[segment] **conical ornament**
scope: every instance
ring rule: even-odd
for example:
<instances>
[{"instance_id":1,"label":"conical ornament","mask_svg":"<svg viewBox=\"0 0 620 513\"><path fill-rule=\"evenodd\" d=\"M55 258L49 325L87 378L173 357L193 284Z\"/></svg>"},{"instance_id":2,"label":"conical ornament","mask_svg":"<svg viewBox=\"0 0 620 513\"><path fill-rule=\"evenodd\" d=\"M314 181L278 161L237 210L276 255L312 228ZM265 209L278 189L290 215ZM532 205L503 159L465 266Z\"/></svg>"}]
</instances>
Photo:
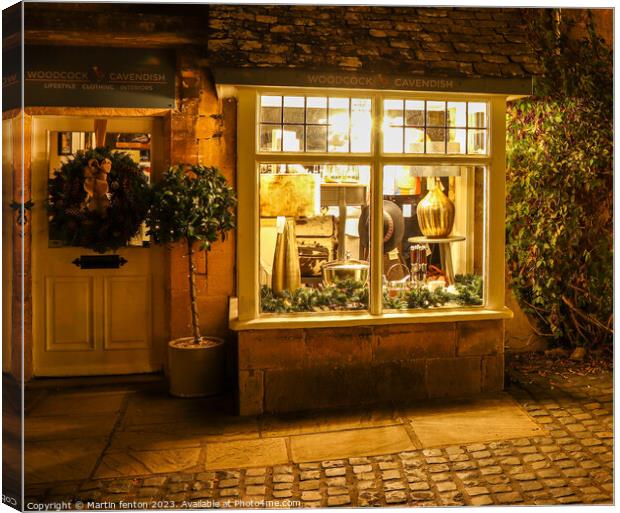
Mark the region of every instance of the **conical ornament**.
<instances>
[{"instance_id":1,"label":"conical ornament","mask_svg":"<svg viewBox=\"0 0 620 513\"><path fill-rule=\"evenodd\" d=\"M285 290L293 291L301 287L301 275L298 250L295 231L295 223L293 219L287 219L282 233L277 235L272 274L272 289L275 294L278 294Z\"/></svg>"},{"instance_id":2,"label":"conical ornament","mask_svg":"<svg viewBox=\"0 0 620 513\"><path fill-rule=\"evenodd\" d=\"M298 248L296 237L295 222L293 218L287 219L283 234L283 240L285 247L285 288L290 291L293 291L301 287L301 275Z\"/></svg>"},{"instance_id":3,"label":"conical ornament","mask_svg":"<svg viewBox=\"0 0 620 513\"><path fill-rule=\"evenodd\" d=\"M437 180L434 187L428 192L418 205L416 210L419 224L422 233L425 237L432 238L441 238L448 237L452 230L454 221L455 209L453 202L444 194L440 187L440 182Z\"/></svg>"},{"instance_id":4,"label":"conical ornament","mask_svg":"<svg viewBox=\"0 0 620 513\"><path fill-rule=\"evenodd\" d=\"M272 271L272 290L274 294L280 294L284 289L285 246L283 243L283 233L279 233L277 234Z\"/></svg>"}]
</instances>

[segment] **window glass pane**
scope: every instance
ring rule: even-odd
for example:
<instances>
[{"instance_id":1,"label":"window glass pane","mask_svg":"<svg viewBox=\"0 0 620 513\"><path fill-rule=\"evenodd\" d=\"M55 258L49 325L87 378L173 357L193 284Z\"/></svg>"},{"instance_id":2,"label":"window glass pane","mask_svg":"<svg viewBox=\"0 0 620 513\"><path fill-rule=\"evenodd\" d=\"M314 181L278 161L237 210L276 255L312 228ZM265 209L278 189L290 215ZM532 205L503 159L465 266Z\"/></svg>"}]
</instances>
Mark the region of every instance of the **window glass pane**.
<instances>
[{"instance_id":1,"label":"window glass pane","mask_svg":"<svg viewBox=\"0 0 620 513\"><path fill-rule=\"evenodd\" d=\"M282 147L282 130L280 125L260 125L260 142L259 146L261 151L281 151Z\"/></svg>"},{"instance_id":2,"label":"window glass pane","mask_svg":"<svg viewBox=\"0 0 620 513\"><path fill-rule=\"evenodd\" d=\"M383 127L383 153L403 153L403 129L400 127Z\"/></svg>"},{"instance_id":3,"label":"window glass pane","mask_svg":"<svg viewBox=\"0 0 620 513\"><path fill-rule=\"evenodd\" d=\"M309 97L306 99L307 105L306 122L310 124L327 124L327 98L323 97Z\"/></svg>"},{"instance_id":4,"label":"window glass pane","mask_svg":"<svg viewBox=\"0 0 620 513\"><path fill-rule=\"evenodd\" d=\"M452 154L466 154L466 129L448 129L448 136L447 153Z\"/></svg>"},{"instance_id":5,"label":"window glass pane","mask_svg":"<svg viewBox=\"0 0 620 513\"><path fill-rule=\"evenodd\" d=\"M261 96L261 109L260 118L261 122L270 123L281 123L282 119L282 96Z\"/></svg>"},{"instance_id":6,"label":"window glass pane","mask_svg":"<svg viewBox=\"0 0 620 513\"><path fill-rule=\"evenodd\" d=\"M445 113L446 103L442 101L426 101L427 113L427 126L438 126L442 127L446 125Z\"/></svg>"},{"instance_id":7,"label":"window glass pane","mask_svg":"<svg viewBox=\"0 0 620 513\"><path fill-rule=\"evenodd\" d=\"M283 130L283 151L303 151L304 131L304 125L284 125Z\"/></svg>"},{"instance_id":8,"label":"window glass pane","mask_svg":"<svg viewBox=\"0 0 620 513\"><path fill-rule=\"evenodd\" d=\"M405 124L408 126L415 126L419 127L424 126L424 101L417 101L407 100L405 103Z\"/></svg>"},{"instance_id":9,"label":"window glass pane","mask_svg":"<svg viewBox=\"0 0 620 513\"><path fill-rule=\"evenodd\" d=\"M296 123L303 124L305 115L304 111L305 107L305 97L284 96L284 106L283 123Z\"/></svg>"},{"instance_id":10,"label":"window glass pane","mask_svg":"<svg viewBox=\"0 0 620 513\"><path fill-rule=\"evenodd\" d=\"M486 116L487 107L486 103L478 103L468 102L468 127L483 128L487 127L486 122L487 114Z\"/></svg>"},{"instance_id":11,"label":"window glass pane","mask_svg":"<svg viewBox=\"0 0 620 513\"><path fill-rule=\"evenodd\" d=\"M483 306L484 233L486 174L484 168L471 166L391 166L384 166L384 212L383 305L385 309L394 310L471 307Z\"/></svg>"},{"instance_id":12,"label":"window glass pane","mask_svg":"<svg viewBox=\"0 0 620 513\"><path fill-rule=\"evenodd\" d=\"M486 154L487 152L486 148L487 130L468 130L468 145L467 149L469 154Z\"/></svg>"},{"instance_id":13,"label":"window glass pane","mask_svg":"<svg viewBox=\"0 0 620 513\"><path fill-rule=\"evenodd\" d=\"M371 110L371 99L351 99L351 152L364 153L369 153L371 149L372 119Z\"/></svg>"},{"instance_id":14,"label":"window glass pane","mask_svg":"<svg viewBox=\"0 0 620 513\"><path fill-rule=\"evenodd\" d=\"M259 276L261 288L260 305L261 313L308 313L330 311L358 311L368 309L369 262L367 218L370 166L347 165L305 165L289 163L287 164L259 164L260 180Z\"/></svg>"},{"instance_id":15,"label":"window glass pane","mask_svg":"<svg viewBox=\"0 0 620 513\"><path fill-rule=\"evenodd\" d=\"M323 152L327 152L327 125L322 126L312 125L308 125L306 128L306 151L313 152L311 151Z\"/></svg>"},{"instance_id":16,"label":"window glass pane","mask_svg":"<svg viewBox=\"0 0 620 513\"><path fill-rule=\"evenodd\" d=\"M466 128L466 102L448 102L447 107L447 126L451 127L455 127Z\"/></svg>"},{"instance_id":17,"label":"window glass pane","mask_svg":"<svg viewBox=\"0 0 620 513\"><path fill-rule=\"evenodd\" d=\"M328 121L329 125L328 134L328 152L349 152L349 135L350 123L349 102L349 98L329 98L329 106Z\"/></svg>"},{"instance_id":18,"label":"window glass pane","mask_svg":"<svg viewBox=\"0 0 620 513\"><path fill-rule=\"evenodd\" d=\"M383 126L403 126L403 108L404 104L403 100L384 100L384 119Z\"/></svg>"},{"instance_id":19,"label":"window glass pane","mask_svg":"<svg viewBox=\"0 0 620 513\"><path fill-rule=\"evenodd\" d=\"M345 113L348 115L350 100L349 98L329 98L328 100L330 121L332 116L339 115Z\"/></svg>"},{"instance_id":20,"label":"window glass pane","mask_svg":"<svg viewBox=\"0 0 620 513\"><path fill-rule=\"evenodd\" d=\"M443 128L427 128L426 135L427 133L426 149L426 153L445 153L446 148L445 144L446 130Z\"/></svg>"},{"instance_id":21,"label":"window glass pane","mask_svg":"<svg viewBox=\"0 0 620 513\"><path fill-rule=\"evenodd\" d=\"M421 154L424 153L424 129L412 128L405 128L405 153L417 153Z\"/></svg>"}]
</instances>

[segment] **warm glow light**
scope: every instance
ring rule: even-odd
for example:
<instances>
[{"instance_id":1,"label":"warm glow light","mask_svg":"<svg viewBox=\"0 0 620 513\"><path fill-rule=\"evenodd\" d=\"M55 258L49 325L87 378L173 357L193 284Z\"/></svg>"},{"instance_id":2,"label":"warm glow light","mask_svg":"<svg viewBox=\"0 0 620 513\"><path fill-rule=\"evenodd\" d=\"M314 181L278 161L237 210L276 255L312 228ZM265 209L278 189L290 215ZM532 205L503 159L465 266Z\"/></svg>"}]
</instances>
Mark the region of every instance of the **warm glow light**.
<instances>
[{"instance_id":1,"label":"warm glow light","mask_svg":"<svg viewBox=\"0 0 620 513\"><path fill-rule=\"evenodd\" d=\"M283 132L283 151L301 151L301 141L299 140L295 131L285 130Z\"/></svg>"},{"instance_id":2,"label":"warm glow light","mask_svg":"<svg viewBox=\"0 0 620 513\"><path fill-rule=\"evenodd\" d=\"M281 146L282 130L280 129L273 129L272 131L271 144L272 144L271 151L279 151Z\"/></svg>"},{"instance_id":3,"label":"warm glow light","mask_svg":"<svg viewBox=\"0 0 620 513\"><path fill-rule=\"evenodd\" d=\"M285 216L277 216L276 221L276 225L277 233L283 233L286 220Z\"/></svg>"}]
</instances>

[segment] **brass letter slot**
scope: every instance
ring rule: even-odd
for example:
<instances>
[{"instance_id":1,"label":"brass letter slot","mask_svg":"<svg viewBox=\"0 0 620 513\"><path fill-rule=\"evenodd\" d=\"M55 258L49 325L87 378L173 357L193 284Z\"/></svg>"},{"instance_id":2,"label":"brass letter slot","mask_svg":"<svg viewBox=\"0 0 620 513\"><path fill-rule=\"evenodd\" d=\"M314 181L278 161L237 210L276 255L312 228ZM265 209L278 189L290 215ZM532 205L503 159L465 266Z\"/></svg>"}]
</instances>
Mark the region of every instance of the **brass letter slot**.
<instances>
[{"instance_id":1,"label":"brass letter slot","mask_svg":"<svg viewBox=\"0 0 620 513\"><path fill-rule=\"evenodd\" d=\"M118 255L81 255L80 257L73 260L72 263L82 269L117 269L127 263L126 259Z\"/></svg>"}]
</instances>

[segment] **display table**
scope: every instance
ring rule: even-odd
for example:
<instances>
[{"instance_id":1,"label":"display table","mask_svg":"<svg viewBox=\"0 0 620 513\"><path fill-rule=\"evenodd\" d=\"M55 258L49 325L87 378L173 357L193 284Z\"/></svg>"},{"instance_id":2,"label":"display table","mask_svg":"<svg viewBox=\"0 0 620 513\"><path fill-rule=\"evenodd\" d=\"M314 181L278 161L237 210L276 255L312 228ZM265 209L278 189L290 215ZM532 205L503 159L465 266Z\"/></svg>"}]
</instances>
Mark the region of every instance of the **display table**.
<instances>
[{"instance_id":1,"label":"display table","mask_svg":"<svg viewBox=\"0 0 620 513\"><path fill-rule=\"evenodd\" d=\"M445 274L447 285L454 284L454 275L451 255L450 246L451 243L465 241L467 237L463 236L450 236L443 238L430 238L422 236L408 238L408 242L422 244L439 244L441 267Z\"/></svg>"}]
</instances>

